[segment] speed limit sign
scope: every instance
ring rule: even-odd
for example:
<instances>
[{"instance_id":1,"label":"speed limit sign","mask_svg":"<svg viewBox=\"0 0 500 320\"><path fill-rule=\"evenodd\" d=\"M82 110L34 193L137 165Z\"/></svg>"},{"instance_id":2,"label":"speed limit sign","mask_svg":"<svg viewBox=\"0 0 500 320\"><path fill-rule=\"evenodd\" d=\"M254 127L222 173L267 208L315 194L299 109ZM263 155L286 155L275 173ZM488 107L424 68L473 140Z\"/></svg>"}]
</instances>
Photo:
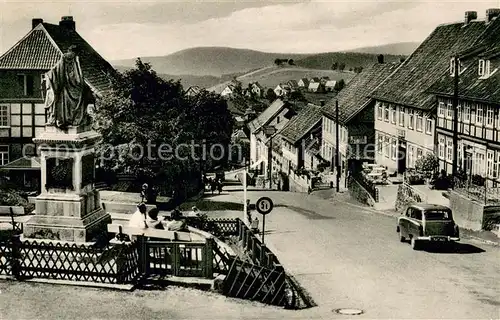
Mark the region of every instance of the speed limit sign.
<instances>
[{"instance_id":1,"label":"speed limit sign","mask_svg":"<svg viewBox=\"0 0 500 320\"><path fill-rule=\"evenodd\" d=\"M267 197L262 197L258 199L256 203L256 210L263 215L265 215L271 212L273 208L273 203L271 199Z\"/></svg>"}]
</instances>

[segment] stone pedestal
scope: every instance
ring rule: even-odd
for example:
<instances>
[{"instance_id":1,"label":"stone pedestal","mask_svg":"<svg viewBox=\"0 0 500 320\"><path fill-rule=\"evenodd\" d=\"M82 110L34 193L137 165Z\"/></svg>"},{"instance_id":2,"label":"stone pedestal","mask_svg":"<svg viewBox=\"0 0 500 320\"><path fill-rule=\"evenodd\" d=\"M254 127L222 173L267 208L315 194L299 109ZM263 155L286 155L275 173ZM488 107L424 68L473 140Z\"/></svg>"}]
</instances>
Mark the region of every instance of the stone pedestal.
<instances>
[{"instance_id":1,"label":"stone pedestal","mask_svg":"<svg viewBox=\"0 0 500 320\"><path fill-rule=\"evenodd\" d=\"M24 224L24 236L28 238L37 238L81 242L86 242L91 240L97 232L106 231L106 224L111 222L110 215L104 212L102 208L98 191L94 189L95 169L95 144L102 138L99 134L86 127L70 127L66 132L51 126L47 126L45 132L39 137L33 139L40 149L41 169L41 193L35 200L35 215Z\"/></svg>"}]
</instances>

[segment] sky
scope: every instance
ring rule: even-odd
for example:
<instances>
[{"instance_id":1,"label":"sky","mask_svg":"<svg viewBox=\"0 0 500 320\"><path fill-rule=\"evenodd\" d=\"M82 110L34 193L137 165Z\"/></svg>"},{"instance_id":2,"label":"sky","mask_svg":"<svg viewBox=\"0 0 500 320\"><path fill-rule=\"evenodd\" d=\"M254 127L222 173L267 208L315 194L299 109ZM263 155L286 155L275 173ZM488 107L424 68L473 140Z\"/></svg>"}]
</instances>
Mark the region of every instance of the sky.
<instances>
[{"instance_id":1,"label":"sky","mask_svg":"<svg viewBox=\"0 0 500 320\"><path fill-rule=\"evenodd\" d=\"M110 0L105 1L93 0L76 1L56 0L40 0L22 1L0 0L0 54L6 51L30 31L32 18L41 18L50 23L57 23L62 16L72 15L76 23L77 30L105 59L112 60L149 56L161 56L192 47L207 46L224 46L236 48L245 48L268 52L291 53L309 53L339 51L398 42L423 41L438 24L464 20L464 11L478 11L478 19L483 19L487 8L500 8L500 0L493 1L399 0L386 1L366 0L343 0L274 1L264 0L172 1L148 0L122 1Z\"/></svg>"}]
</instances>

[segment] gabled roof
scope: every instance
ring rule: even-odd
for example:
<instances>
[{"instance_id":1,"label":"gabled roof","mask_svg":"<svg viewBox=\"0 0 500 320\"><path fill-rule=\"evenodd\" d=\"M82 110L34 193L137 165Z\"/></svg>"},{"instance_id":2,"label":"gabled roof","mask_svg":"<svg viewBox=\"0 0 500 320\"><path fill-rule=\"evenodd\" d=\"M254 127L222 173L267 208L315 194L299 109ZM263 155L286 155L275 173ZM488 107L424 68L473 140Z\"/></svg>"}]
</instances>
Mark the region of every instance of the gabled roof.
<instances>
[{"instance_id":1,"label":"gabled roof","mask_svg":"<svg viewBox=\"0 0 500 320\"><path fill-rule=\"evenodd\" d=\"M309 82L310 81L306 78L302 78L298 81L300 82L301 81L306 85L304 86L308 86Z\"/></svg>"},{"instance_id":2,"label":"gabled roof","mask_svg":"<svg viewBox=\"0 0 500 320\"><path fill-rule=\"evenodd\" d=\"M329 101L326 105L324 112L327 116L333 119L335 116L335 110L336 102L338 99L339 109L339 122L344 124L354 117L357 114L371 101L370 95L377 87L381 86L390 74L397 68L398 64L384 64L376 63L355 76L339 93L336 98Z\"/></svg>"},{"instance_id":3,"label":"gabled roof","mask_svg":"<svg viewBox=\"0 0 500 320\"><path fill-rule=\"evenodd\" d=\"M318 77L312 77L310 80L310 82L319 82L320 80L320 78Z\"/></svg>"},{"instance_id":4,"label":"gabled roof","mask_svg":"<svg viewBox=\"0 0 500 320\"><path fill-rule=\"evenodd\" d=\"M251 133L255 133L264 126L266 125L286 107L290 107L288 103L283 101L280 99L276 99L272 104L261 113L252 121L248 125Z\"/></svg>"},{"instance_id":5,"label":"gabled roof","mask_svg":"<svg viewBox=\"0 0 500 320\"><path fill-rule=\"evenodd\" d=\"M333 80L328 80L325 84L326 87L334 87L336 85L337 81Z\"/></svg>"},{"instance_id":6,"label":"gabled roof","mask_svg":"<svg viewBox=\"0 0 500 320\"><path fill-rule=\"evenodd\" d=\"M0 57L0 69L31 70L49 71L61 58L71 45L77 45L79 52L79 57L85 81L94 92L99 94L108 90L111 88L110 77L114 76L116 70L103 58L75 31L61 26L47 23L40 23L16 44Z\"/></svg>"},{"instance_id":7,"label":"gabled roof","mask_svg":"<svg viewBox=\"0 0 500 320\"><path fill-rule=\"evenodd\" d=\"M290 90L290 86L287 84L285 84L281 83L277 85L276 88L276 89L280 87L281 88L284 90Z\"/></svg>"},{"instance_id":8,"label":"gabled roof","mask_svg":"<svg viewBox=\"0 0 500 320\"><path fill-rule=\"evenodd\" d=\"M262 90L263 89L264 89L262 85L261 86L258 82L254 82L253 84L252 82L252 87L255 86Z\"/></svg>"},{"instance_id":9,"label":"gabled roof","mask_svg":"<svg viewBox=\"0 0 500 320\"><path fill-rule=\"evenodd\" d=\"M232 134L232 138L235 139L241 139L248 140L248 138L244 131L245 130L240 129L238 130Z\"/></svg>"},{"instance_id":10,"label":"gabled roof","mask_svg":"<svg viewBox=\"0 0 500 320\"><path fill-rule=\"evenodd\" d=\"M185 95L197 95L200 91L201 93L201 88L198 86L192 86L188 88L185 93L187 94Z\"/></svg>"},{"instance_id":11,"label":"gabled roof","mask_svg":"<svg viewBox=\"0 0 500 320\"><path fill-rule=\"evenodd\" d=\"M280 134L282 138L293 144L297 143L322 120L322 115L321 108L313 104L309 104L303 109L294 117L280 130Z\"/></svg>"},{"instance_id":12,"label":"gabled roof","mask_svg":"<svg viewBox=\"0 0 500 320\"><path fill-rule=\"evenodd\" d=\"M500 104L500 61L491 61L490 74L489 78L480 78L478 71L479 65L477 56L467 61L461 61L462 65L464 65L465 69L459 76L458 96L461 99L485 102L485 103ZM453 96L454 90L454 78L447 73L446 73L429 88L428 92L439 95L448 96Z\"/></svg>"},{"instance_id":13,"label":"gabled roof","mask_svg":"<svg viewBox=\"0 0 500 320\"><path fill-rule=\"evenodd\" d=\"M291 87L294 88L298 87L298 82L295 80L289 80L287 84Z\"/></svg>"},{"instance_id":14,"label":"gabled roof","mask_svg":"<svg viewBox=\"0 0 500 320\"><path fill-rule=\"evenodd\" d=\"M460 98L491 103L500 103L500 60L497 58L500 54L500 20L497 18L491 22L485 32L478 38L473 47L459 59L462 66L459 78L458 94ZM454 78L446 71L438 79L426 92L448 96L452 96L454 89ZM479 59L493 59L490 64L490 77L481 79L478 73L479 63Z\"/></svg>"},{"instance_id":15,"label":"gabled roof","mask_svg":"<svg viewBox=\"0 0 500 320\"><path fill-rule=\"evenodd\" d=\"M320 84L319 82L311 82L308 87L308 88L313 89L319 88Z\"/></svg>"},{"instance_id":16,"label":"gabled roof","mask_svg":"<svg viewBox=\"0 0 500 320\"><path fill-rule=\"evenodd\" d=\"M426 92L448 69L451 56L460 53L467 49L481 44L482 37L486 35L498 33L499 19L496 19L487 24L483 21L473 21L464 26L464 22L448 24L444 24L437 27L428 37L402 64L397 71L390 76L387 81L374 92L372 96L379 100L401 104L405 106L427 110L433 108L434 96Z\"/></svg>"},{"instance_id":17,"label":"gabled roof","mask_svg":"<svg viewBox=\"0 0 500 320\"><path fill-rule=\"evenodd\" d=\"M0 166L0 170L40 170L41 167L40 162L40 158L38 157L34 157L27 156L20 158L13 161L3 166Z\"/></svg>"}]
</instances>

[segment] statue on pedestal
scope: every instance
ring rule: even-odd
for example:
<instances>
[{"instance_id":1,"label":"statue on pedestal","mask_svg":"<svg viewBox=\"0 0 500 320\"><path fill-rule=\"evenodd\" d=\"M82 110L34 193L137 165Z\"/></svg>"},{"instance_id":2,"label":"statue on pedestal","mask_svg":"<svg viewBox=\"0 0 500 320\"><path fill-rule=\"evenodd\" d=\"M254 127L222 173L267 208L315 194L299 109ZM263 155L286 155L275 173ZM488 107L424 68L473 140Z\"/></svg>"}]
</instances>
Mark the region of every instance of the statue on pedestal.
<instances>
[{"instance_id":1,"label":"statue on pedestal","mask_svg":"<svg viewBox=\"0 0 500 320\"><path fill-rule=\"evenodd\" d=\"M85 84L79 58L76 51L76 46L70 46L59 62L50 70L46 74L45 81L46 93L45 106L48 115L47 124L52 125L60 129L65 130L70 126L77 126L89 124L90 118L87 112L87 107L88 101L87 97L88 93L88 88Z\"/></svg>"}]
</instances>

